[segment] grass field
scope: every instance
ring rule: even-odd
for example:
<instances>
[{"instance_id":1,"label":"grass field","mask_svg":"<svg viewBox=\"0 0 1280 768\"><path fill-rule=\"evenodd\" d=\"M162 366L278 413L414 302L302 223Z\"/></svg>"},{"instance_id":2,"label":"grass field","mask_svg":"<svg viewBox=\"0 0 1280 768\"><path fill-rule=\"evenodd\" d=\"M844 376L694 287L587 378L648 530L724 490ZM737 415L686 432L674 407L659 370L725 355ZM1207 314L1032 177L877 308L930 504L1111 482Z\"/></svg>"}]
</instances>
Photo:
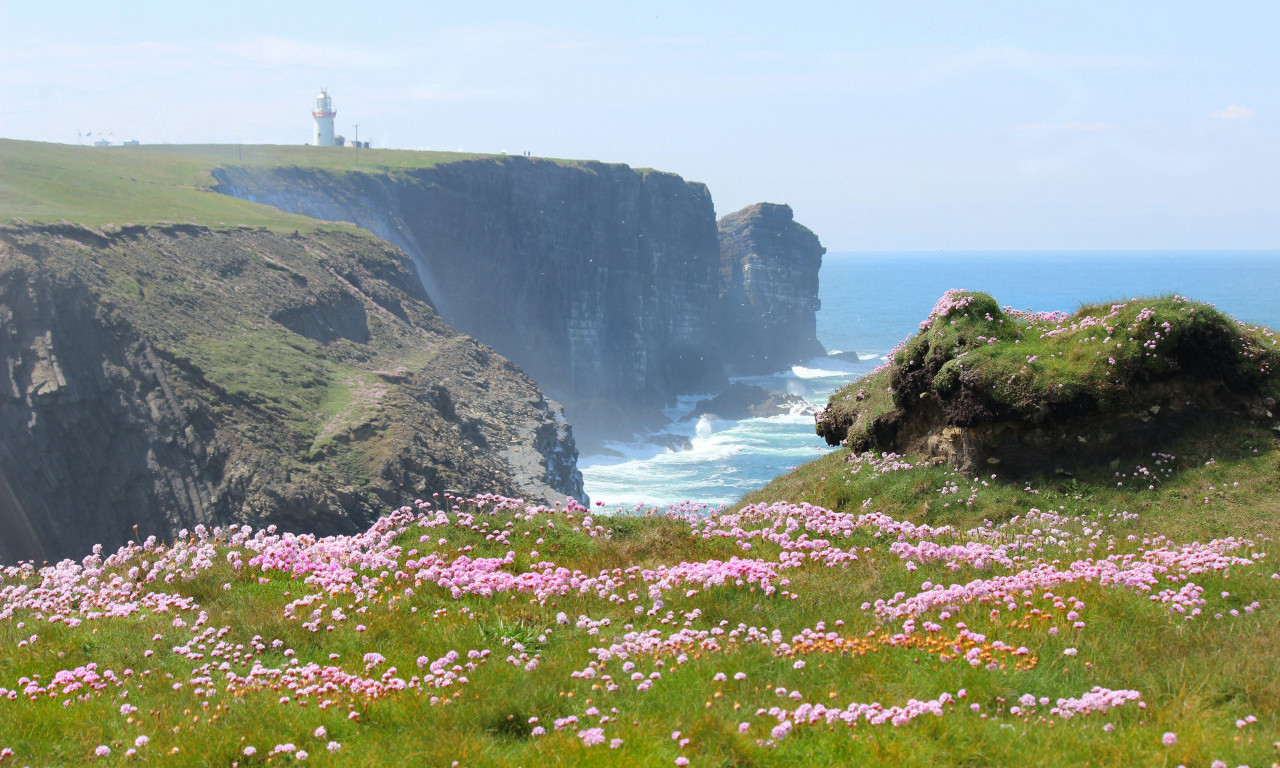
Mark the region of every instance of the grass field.
<instances>
[{"instance_id":1,"label":"grass field","mask_svg":"<svg viewBox=\"0 0 1280 768\"><path fill-rule=\"evenodd\" d=\"M313 230L321 222L215 193L211 171L220 166L268 167L291 166L320 168L333 171L386 171L430 167L441 163L486 157L472 154L378 149L360 149L358 165L354 149L272 145L147 145L136 147L89 147L0 139L0 221L22 219L35 223L69 221L88 226L115 224L183 223L210 226L265 226L277 229Z\"/></svg>"}]
</instances>

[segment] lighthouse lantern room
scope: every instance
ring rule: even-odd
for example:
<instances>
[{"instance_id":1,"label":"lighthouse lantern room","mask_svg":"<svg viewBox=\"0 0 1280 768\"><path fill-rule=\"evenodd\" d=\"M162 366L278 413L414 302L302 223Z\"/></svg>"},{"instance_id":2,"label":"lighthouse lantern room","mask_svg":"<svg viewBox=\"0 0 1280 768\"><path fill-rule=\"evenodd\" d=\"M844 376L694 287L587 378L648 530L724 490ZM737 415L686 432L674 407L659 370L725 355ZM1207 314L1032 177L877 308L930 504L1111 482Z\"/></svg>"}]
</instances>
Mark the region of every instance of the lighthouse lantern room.
<instances>
[{"instance_id":1,"label":"lighthouse lantern room","mask_svg":"<svg viewBox=\"0 0 1280 768\"><path fill-rule=\"evenodd\" d=\"M314 120L314 146L334 146L334 119L336 112L332 107L332 99L327 93L327 88L322 88L320 93L315 100L315 105L312 113Z\"/></svg>"}]
</instances>

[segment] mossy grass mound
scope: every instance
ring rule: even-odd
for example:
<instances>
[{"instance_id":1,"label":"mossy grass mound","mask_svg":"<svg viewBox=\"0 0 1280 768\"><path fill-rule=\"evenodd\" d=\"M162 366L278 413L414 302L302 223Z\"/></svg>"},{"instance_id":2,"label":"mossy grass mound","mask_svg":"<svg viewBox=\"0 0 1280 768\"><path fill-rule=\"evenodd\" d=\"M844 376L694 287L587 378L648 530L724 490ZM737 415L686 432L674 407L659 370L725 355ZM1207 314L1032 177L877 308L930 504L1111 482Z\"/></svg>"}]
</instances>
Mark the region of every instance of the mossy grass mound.
<instances>
[{"instance_id":1,"label":"mossy grass mound","mask_svg":"<svg viewBox=\"0 0 1280 768\"><path fill-rule=\"evenodd\" d=\"M1268 418L1280 385L1276 372L1280 337L1270 329L1238 323L1210 306L1175 295L1085 305L1072 314L1012 310L983 292L948 291L921 325L920 331L897 348L886 365L834 394L816 425L829 444L846 444L858 451L921 449L932 439L934 450L968 464L983 458L1002 464L1013 445L992 446L990 426L1036 431L1046 451L1057 437L1074 436L1085 449L1071 450L1074 465L1089 458L1111 462L1121 453L1142 450L1145 441L1164 439L1206 416ZM940 450L939 441L969 441L968 450ZM1021 463L1035 469L1034 456L1020 455ZM1107 424L1124 435L1107 434ZM1028 440L1014 440L1025 449Z\"/></svg>"}]
</instances>

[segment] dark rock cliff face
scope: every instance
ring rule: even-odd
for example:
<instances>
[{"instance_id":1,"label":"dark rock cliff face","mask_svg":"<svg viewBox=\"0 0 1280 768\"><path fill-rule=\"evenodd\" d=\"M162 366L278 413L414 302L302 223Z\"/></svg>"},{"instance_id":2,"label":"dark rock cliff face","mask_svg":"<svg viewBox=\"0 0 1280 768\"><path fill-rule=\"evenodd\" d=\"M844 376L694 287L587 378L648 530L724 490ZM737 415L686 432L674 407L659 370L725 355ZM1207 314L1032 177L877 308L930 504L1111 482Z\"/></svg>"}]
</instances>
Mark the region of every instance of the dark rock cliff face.
<instances>
[{"instance_id":1,"label":"dark rock cliff face","mask_svg":"<svg viewBox=\"0 0 1280 768\"><path fill-rule=\"evenodd\" d=\"M725 321L734 332L725 334L723 350L735 373L750 375L769 373L826 353L816 336L816 312L820 305L818 297L818 274L825 249L811 230L795 222L790 206L760 203L722 217L718 223L723 281L721 304Z\"/></svg>"},{"instance_id":2,"label":"dark rock cliff face","mask_svg":"<svg viewBox=\"0 0 1280 768\"><path fill-rule=\"evenodd\" d=\"M676 393L714 389L726 381L716 342L718 284L719 252L711 199L705 187L670 175L596 163L566 166L549 161L514 158L463 162L391 174L337 174L301 169L217 170L220 191L297 213L354 223L398 246L412 257L430 299L446 321L517 361L549 392L569 403L571 415L609 411L606 404L655 409L668 403Z\"/></svg>"},{"instance_id":3,"label":"dark rock cliff face","mask_svg":"<svg viewBox=\"0 0 1280 768\"><path fill-rule=\"evenodd\" d=\"M727 384L726 373L773 370L822 352L812 332L821 248L813 234L793 222L787 206L758 206L729 218L730 256L723 253L708 189L670 174L597 163L568 164L525 158L502 158L451 163L424 169L362 173L337 173L306 169L223 168L215 171L218 191L292 212L356 224L404 250L412 258L424 288L445 321L485 342L524 367L543 389L562 401L579 432L623 432L661 422L657 411L679 394L715 391ZM733 303L733 321L726 325L721 295Z\"/></svg>"},{"instance_id":4,"label":"dark rock cliff face","mask_svg":"<svg viewBox=\"0 0 1280 768\"><path fill-rule=\"evenodd\" d=\"M342 233L288 237L263 230L211 230L187 226L118 228L104 231L67 227L0 229L0 532L0 560L82 557L95 542L111 548L136 535L169 537L198 524L244 523L323 533L359 531L388 508L439 492L496 493L549 502L571 495L584 500L573 435L557 405L546 400L526 374L493 351L443 324L430 306L403 255L368 236Z\"/></svg>"},{"instance_id":5,"label":"dark rock cliff face","mask_svg":"<svg viewBox=\"0 0 1280 768\"><path fill-rule=\"evenodd\" d=\"M60 281L40 269L9 270L0 284L0 354L7 372L0 395L0 532L0 560L23 558L55 560L66 555L85 554L90 543L120 541L135 524L149 533L175 531L184 525L207 523L221 453L209 450L215 436L206 415L189 410L175 393L154 350L122 318L97 305L87 288L75 280Z\"/></svg>"}]
</instances>

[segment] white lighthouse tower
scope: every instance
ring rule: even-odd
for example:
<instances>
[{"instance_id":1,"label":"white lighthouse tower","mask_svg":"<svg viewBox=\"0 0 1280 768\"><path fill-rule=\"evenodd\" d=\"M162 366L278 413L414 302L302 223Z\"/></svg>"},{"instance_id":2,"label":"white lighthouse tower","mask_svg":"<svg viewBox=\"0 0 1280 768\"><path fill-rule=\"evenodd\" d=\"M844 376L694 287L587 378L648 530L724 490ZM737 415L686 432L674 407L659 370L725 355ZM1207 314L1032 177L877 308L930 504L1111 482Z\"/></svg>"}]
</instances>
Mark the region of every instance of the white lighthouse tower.
<instances>
[{"instance_id":1,"label":"white lighthouse tower","mask_svg":"<svg viewBox=\"0 0 1280 768\"><path fill-rule=\"evenodd\" d=\"M327 93L327 88L322 88L320 93L315 100L315 106L312 113L315 122L314 131L314 146L334 146L334 119L336 112L332 107L332 99Z\"/></svg>"}]
</instances>

